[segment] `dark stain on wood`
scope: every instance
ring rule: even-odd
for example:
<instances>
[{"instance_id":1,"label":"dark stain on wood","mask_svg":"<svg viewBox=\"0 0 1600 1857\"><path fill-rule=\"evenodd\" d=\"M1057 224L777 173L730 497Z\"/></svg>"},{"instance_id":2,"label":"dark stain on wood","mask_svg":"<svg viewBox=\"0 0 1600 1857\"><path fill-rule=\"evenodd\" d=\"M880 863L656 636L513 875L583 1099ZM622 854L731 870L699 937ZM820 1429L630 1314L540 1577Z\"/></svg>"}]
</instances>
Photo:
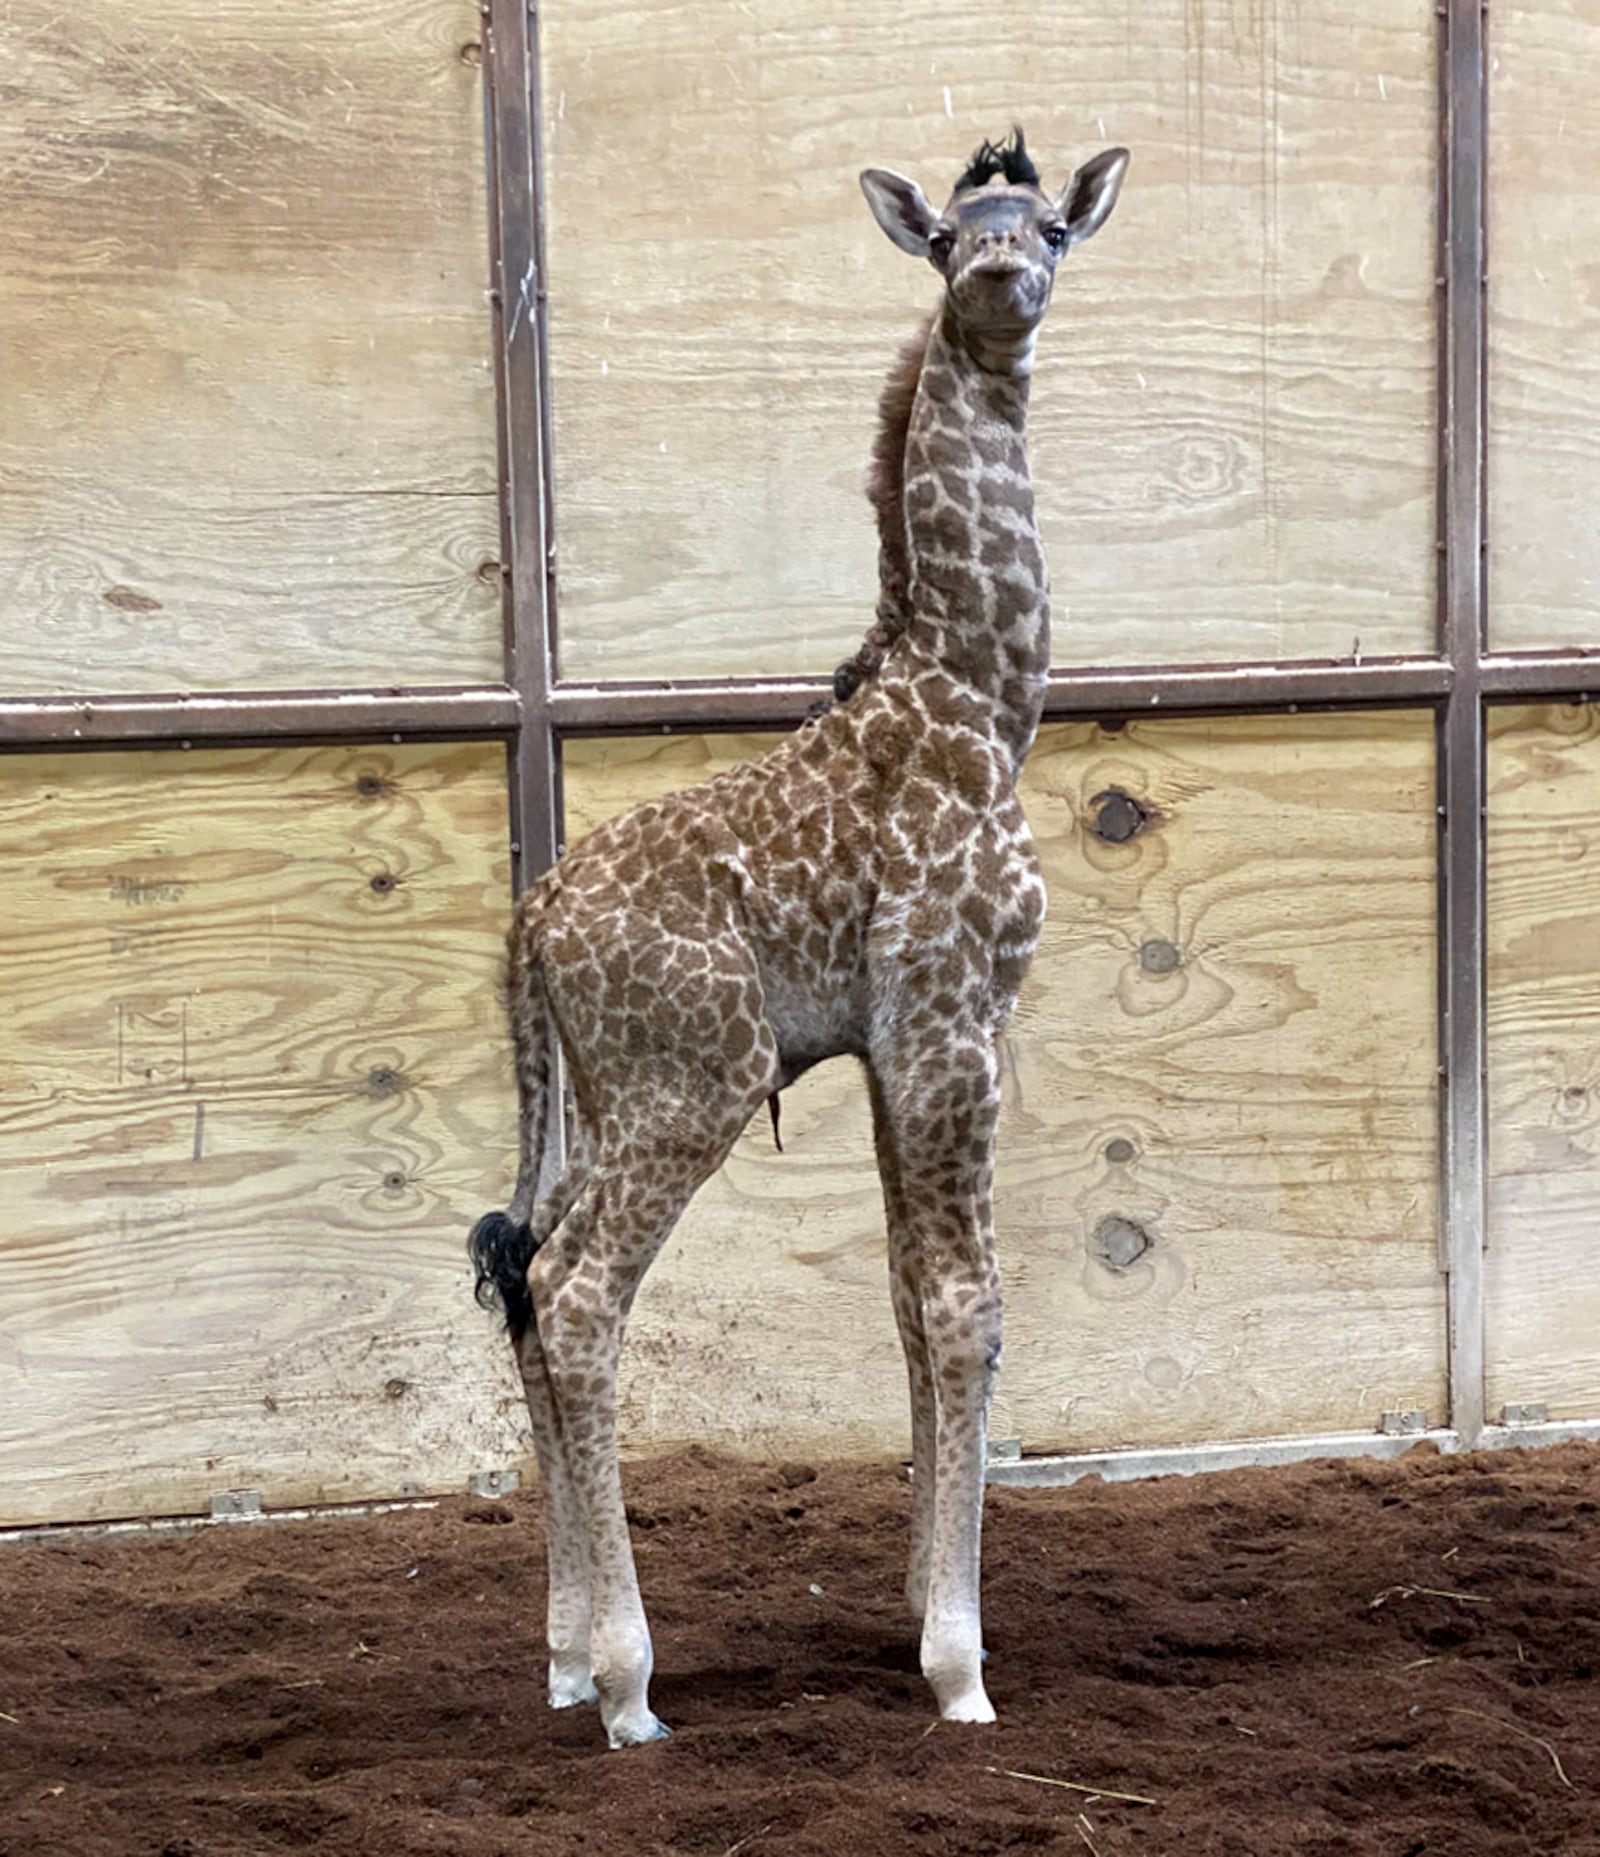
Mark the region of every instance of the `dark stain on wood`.
<instances>
[{"instance_id":1,"label":"dark stain on wood","mask_svg":"<svg viewBox=\"0 0 1600 1857\"><path fill-rule=\"evenodd\" d=\"M130 586L118 584L105 589L101 596L104 602L122 611L137 614L147 614L163 610L163 602Z\"/></svg>"}]
</instances>

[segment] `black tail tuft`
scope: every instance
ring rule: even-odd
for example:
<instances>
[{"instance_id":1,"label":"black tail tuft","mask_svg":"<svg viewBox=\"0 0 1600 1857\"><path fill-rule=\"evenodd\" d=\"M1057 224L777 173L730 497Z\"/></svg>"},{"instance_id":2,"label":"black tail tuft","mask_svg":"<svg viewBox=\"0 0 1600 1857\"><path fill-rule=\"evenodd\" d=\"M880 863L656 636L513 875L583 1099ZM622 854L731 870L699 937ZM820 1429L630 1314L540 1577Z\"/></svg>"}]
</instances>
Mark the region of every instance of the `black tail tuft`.
<instances>
[{"instance_id":1,"label":"black tail tuft","mask_svg":"<svg viewBox=\"0 0 1600 1857\"><path fill-rule=\"evenodd\" d=\"M472 1229L468 1247L476 1272L475 1297L482 1307L493 1310L498 1302L505 1312L508 1330L518 1344L534 1322L534 1310L526 1274L536 1248L528 1223L515 1223L504 1211L495 1211L482 1216Z\"/></svg>"}]
</instances>

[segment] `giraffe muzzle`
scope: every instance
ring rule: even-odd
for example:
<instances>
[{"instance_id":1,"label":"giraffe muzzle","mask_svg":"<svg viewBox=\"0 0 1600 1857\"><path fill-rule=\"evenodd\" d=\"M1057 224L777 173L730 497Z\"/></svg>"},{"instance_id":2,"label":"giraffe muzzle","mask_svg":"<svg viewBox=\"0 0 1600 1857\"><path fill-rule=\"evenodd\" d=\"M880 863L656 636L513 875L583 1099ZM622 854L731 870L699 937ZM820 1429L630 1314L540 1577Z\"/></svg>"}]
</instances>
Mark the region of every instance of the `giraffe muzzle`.
<instances>
[{"instance_id":1,"label":"giraffe muzzle","mask_svg":"<svg viewBox=\"0 0 1600 1857\"><path fill-rule=\"evenodd\" d=\"M1050 296L1050 277L1021 253L1002 251L977 256L952 286L952 294L962 315L988 325L1034 325L1043 315Z\"/></svg>"}]
</instances>

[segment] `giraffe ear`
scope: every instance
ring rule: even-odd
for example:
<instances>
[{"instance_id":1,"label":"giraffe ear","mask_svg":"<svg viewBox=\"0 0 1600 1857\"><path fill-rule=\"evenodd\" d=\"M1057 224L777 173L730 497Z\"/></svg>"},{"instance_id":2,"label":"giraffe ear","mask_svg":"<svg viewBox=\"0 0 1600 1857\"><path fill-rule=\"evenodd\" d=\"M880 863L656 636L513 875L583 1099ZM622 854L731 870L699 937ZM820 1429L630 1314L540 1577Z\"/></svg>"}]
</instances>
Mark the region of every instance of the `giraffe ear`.
<instances>
[{"instance_id":1,"label":"giraffe ear","mask_svg":"<svg viewBox=\"0 0 1600 1857\"><path fill-rule=\"evenodd\" d=\"M860 183L875 218L888 237L902 250L916 257L928 257L928 238L938 218L922 191L914 182L890 170L873 168L861 172Z\"/></svg>"},{"instance_id":2,"label":"giraffe ear","mask_svg":"<svg viewBox=\"0 0 1600 1857\"><path fill-rule=\"evenodd\" d=\"M1099 153L1072 174L1057 203L1057 209L1067 223L1069 245L1081 243L1100 229L1109 217L1116 203L1130 158L1128 149L1114 147Z\"/></svg>"}]
</instances>

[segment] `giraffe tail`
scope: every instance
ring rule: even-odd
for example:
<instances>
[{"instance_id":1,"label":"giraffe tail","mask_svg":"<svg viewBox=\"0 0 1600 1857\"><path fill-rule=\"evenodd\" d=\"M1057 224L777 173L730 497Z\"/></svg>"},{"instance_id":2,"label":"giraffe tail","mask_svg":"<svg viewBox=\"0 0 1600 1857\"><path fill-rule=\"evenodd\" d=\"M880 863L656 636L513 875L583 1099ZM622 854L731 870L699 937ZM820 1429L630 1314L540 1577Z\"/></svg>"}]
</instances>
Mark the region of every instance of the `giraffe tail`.
<instances>
[{"instance_id":1,"label":"giraffe tail","mask_svg":"<svg viewBox=\"0 0 1600 1857\"><path fill-rule=\"evenodd\" d=\"M526 1275L537 1247L528 1221L515 1221L507 1211L493 1211L478 1219L469 1238L469 1252L476 1272L475 1297L482 1307L492 1310L498 1305L503 1308L513 1342L519 1344L533 1323L534 1309Z\"/></svg>"},{"instance_id":2,"label":"giraffe tail","mask_svg":"<svg viewBox=\"0 0 1600 1857\"><path fill-rule=\"evenodd\" d=\"M550 1006L538 960L536 912L525 905L515 921L508 943L507 998L512 1031L519 1104L519 1172L510 1208L485 1214L472 1228L467 1248L475 1269L475 1298L485 1309L503 1308L513 1342L519 1344L534 1323L534 1309L526 1272L547 1229L535 1234L531 1223L548 1131L553 1070L553 1031Z\"/></svg>"}]
</instances>

